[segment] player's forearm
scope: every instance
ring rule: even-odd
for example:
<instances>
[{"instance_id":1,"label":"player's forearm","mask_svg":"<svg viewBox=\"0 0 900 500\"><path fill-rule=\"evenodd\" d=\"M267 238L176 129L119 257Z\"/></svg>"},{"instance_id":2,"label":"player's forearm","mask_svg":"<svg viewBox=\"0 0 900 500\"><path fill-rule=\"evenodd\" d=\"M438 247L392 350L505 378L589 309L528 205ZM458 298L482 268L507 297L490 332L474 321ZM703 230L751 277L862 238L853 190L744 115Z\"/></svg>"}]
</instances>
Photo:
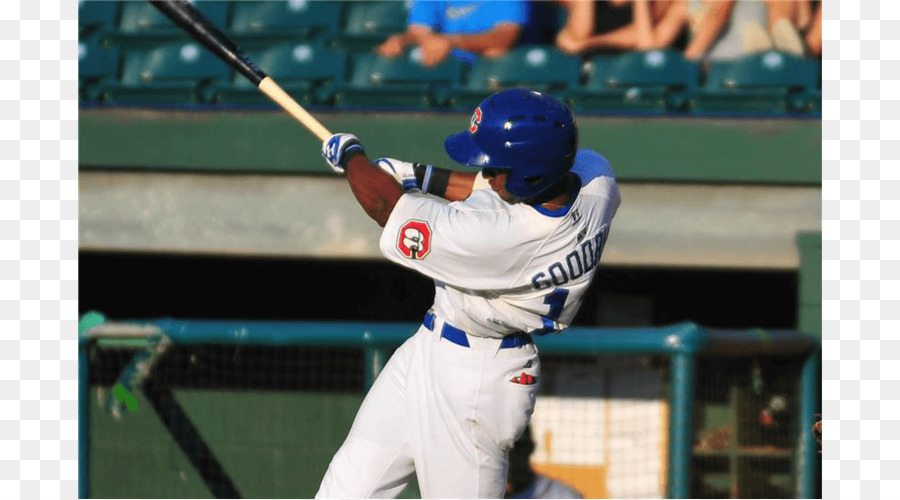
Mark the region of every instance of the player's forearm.
<instances>
[{"instance_id":1,"label":"player's forearm","mask_svg":"<svg viewBox=\"0 0 900 500\"><path fill-rule=\"evenodd\" d=\"M451 201L460 201L466 199L472 192L477 174L464 172L452 171L448 169L439 168L429 165L417 164L415 171L416 180L417 184L423 192L436 195Z\"/></svg>"},{"instance_id":2,"label":"player's forearm","mask_svg":"<svg viewBox=\"0 0 900 500\"><path fill-rule=\"evenodd\" d=\"M473 190L476 173L452 172L450 177L444 198L450 201L460 201L469 197Z\"/></svg>"},{"instance_id":3,"label":"player's forearm","mask_svg":"<svg viewBox=\"0 0 900 500\"><path fill-rule=\"evenodd\" d=\"M501 24L491 30L481 33L444 35L451 43L456 48L484 55L497 54L505 52L512 48L522 31L518 25L510 23L505 24Z\"/></svg>"},{"instance_id":4,"label":"player's forearm","mask_svg":"<svg viewBox=\"0 0 900 500\"><path fill-rule=\"evenodd\" d=\"M346 162L346 176L355 197L367 214L381 226L384 227L393 209L403 192L402 188L397 184L394 178L384 172L372 163L363 153L351 152L349 158Z\"/></svg>"}]
</instances>

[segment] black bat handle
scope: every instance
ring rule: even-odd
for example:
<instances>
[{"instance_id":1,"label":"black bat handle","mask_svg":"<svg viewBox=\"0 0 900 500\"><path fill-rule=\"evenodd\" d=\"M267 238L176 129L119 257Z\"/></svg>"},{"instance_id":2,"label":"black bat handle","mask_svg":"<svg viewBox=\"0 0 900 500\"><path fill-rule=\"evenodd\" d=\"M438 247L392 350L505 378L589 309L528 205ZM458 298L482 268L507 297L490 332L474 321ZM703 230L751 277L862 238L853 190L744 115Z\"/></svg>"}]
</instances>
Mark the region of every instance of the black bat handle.
<instances>
[{"instance_id":1,"label":"black bat handle","mask_svg":"<svg viewBox=\"0 0 900 500\"><path fill-rule=\"evenodd\" d=\"M248 58L234 42L214 25L195 7L186 0L147 0L167 17L184 30L194 39L202 44L214 54L251 81L256 87L268 75L261 70Z\"/></svg>"}]
</instances>

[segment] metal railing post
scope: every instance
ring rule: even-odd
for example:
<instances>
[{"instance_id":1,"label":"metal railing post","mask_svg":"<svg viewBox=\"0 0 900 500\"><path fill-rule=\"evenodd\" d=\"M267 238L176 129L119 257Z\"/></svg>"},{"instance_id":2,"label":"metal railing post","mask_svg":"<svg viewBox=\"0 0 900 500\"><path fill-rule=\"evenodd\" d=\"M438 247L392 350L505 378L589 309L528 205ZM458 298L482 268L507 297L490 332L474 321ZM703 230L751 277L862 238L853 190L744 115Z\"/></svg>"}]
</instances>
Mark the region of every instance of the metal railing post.
<instances>
[{"instance_id":1,"label":"metal railing post","mask_svg":"<svg viewBox=\"0 0 900 500\"><path fill-rule=\"evenodd\" d=\"M78 458L78 498L89 498L90 492L89 482L90 476L90 423L89 400L90 396L89 385L89 362L90 340L86 337L79 336L78 342L79 346L78 363L78 445L79 449Z\"/></svg>"},{"instance_id":2,"label":"metal railing post","mask_svg":"<svg viewBox=\"0 0 900 500\"><path fill-rule=\"evenodd\" d=\"M104 315L95 311L91 311L79 318L78 331L78 456L78 498L90 498L90 383L89 379L90 371L90 350L92 343L91 337L85 334L90 328L103 324L106 320Z\"/></svg>"},{"instance_id":3,"label":"metal railing post","mask_svg":"<svg viewBox=\"0 0 900 500\"><path fill-rule=\"evenodd\" d=\"M797 498L817 498L816 491L819 464L818 447L814 444L811 427L815 421L821 405L819 400L821 373L820 348L816 348L807 356L802 369L800 387L800 418L796 468L797 480Z\"/></svg>"},{"instance_id":4,"label":"metal railing post","mask_svg":"<svg viewBox=\"0 0 900 500\"><path fill-rule=\"evenodd\" d=\"M693 415L694 393L695 358L693 353L683 352L672 355L671 370L670 399L672 406L669 432L670 440L669 446L670 450L668 472L668 498L689 498L693 439Z\"/></svg>"}]
</instances>

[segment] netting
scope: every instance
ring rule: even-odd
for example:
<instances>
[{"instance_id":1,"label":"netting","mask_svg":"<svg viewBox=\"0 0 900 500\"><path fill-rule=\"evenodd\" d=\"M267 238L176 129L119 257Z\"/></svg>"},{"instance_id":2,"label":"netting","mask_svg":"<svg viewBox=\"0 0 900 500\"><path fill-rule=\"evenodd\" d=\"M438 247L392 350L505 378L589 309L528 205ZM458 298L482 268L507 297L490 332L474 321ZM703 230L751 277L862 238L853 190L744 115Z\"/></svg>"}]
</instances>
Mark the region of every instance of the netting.
<instances>
[{"instance_id":1,"label":"netting","mask_svg":"<svg viewBox=\"0 0 900 500\"><path fill-rule=\"evenodd\" d=\"M303 337L305 342L344 339L343 347L295 346L300 338L274 346L239 344L224 336L221 344L158 342L142 339L100 338L90 342L89 354L90 496L101 498L312 498L332 457L345 438L376 367L390 356L392 349L365 345L352 326L334 324L312 327L320 335ZM531 429L535 449L529 460L534 470L571 486L587 498L663 498L675 491L693 498L796 498L801 475L817 473L802 462L800 417L816 394L800 387L808 375L808 354L794 346L794 353L738 354L747 350L746 335L735 334L733 346L717 355L691 355L690 371L682 373L684 354L646 353L621 347L641 337L651 351L660 339L674 346L693 337L677 328L591 334L570 332L568 338L579 342L558 343L541 357L543 369ZM419 492L414 482L400 497L415 498ZM276 339L257 325L258 339ZM784 346L798 337L778 337ZM228 334L248 331L230 325ZM728 334L718 333L717 342L728 341ZM616 354L569 354L590 351Z\"/></svg>"},{"instance_id":2,"label":"netting","mask_svg":"<svg viewBox=\"0 0 900 500\"><path fill-rule=\"evenodd\" d=\"M545 356L542 363L544 378L532 420L532 425L536 449L531 461L537 469L576 488L587 498L665 498L666 451L668 426L667 377L669 368L666 357L604 355L600 356Z\"/></svg>"},{"instance_id":3,"label":"netting","mask_svg":"<svg viewBox=\"0 0 900 500\"><path fill-rule=\"evenodd\" d=\"M114 388L121 382L120 376L143 350L142 346L97 343L91 351L91 497L142 498L176 498L249 497L312 498L332 456L344 438L364 393L363 349L340 348L223 346L217 345L173 346L162 355L141 387L134 389L136 409L113 412L117 398Z\"/></svg>"},{"instance_id":4,"label":"netting","mask_svg":"<svg viewBox=\"0 0 900 500\"><path fill-rule=\"evenodd\" d=\"M747 357L736 359L701 359L698 366L695 420L694 468L692 498L792 498L796 497L794 467L795 462L799 404L798 387L802 360L795 357Z\"/></svg>"}]
</instances>

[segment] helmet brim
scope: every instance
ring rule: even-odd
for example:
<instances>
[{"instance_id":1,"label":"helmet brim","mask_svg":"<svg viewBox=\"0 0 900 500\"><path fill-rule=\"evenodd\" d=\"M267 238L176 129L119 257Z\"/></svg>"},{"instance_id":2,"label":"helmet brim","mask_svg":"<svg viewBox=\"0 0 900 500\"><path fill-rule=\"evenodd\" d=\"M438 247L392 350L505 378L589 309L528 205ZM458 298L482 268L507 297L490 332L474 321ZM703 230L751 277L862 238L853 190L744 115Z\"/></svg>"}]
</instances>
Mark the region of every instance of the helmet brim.
<instances>
[{"instance_id":1,"label":"helmet brim","mask_svg":"<svg viewBox=\"0 0 900 500\"><path fill-rule=\"evenodd\" d=\"M446 153L455 161L460 164L476 168L482 168L486 166L490 166L490 156L481 149L475 141L472 135L467 130L447 137L444 144Z\"/></svg>"}]
</instances>

